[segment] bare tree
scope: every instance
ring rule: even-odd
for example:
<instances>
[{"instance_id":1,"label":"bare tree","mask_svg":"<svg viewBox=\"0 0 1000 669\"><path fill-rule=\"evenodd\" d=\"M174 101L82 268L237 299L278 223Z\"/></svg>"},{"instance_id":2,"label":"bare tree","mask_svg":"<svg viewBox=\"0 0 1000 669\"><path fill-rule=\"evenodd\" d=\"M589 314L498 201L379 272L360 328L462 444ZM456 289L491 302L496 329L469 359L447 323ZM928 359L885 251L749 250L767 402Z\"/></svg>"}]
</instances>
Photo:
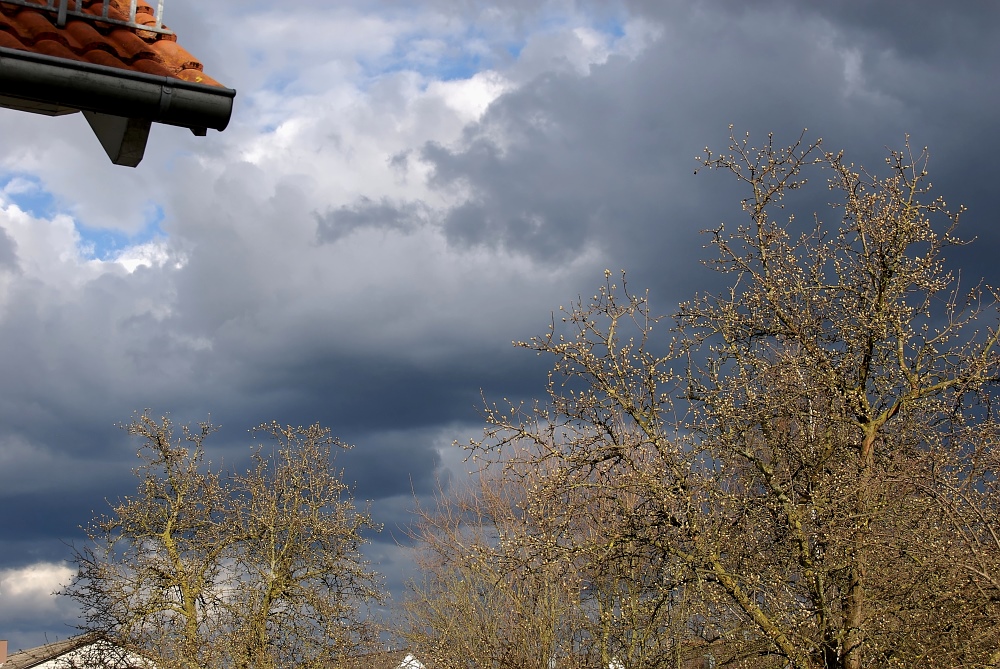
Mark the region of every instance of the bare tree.
<instances>
[{"instance_id":1,"label":"bare tree","mask_svg":"<svg viewBox=\"0 0 1000 669\"><path fill-rule=\"evenodd\" d=\"M964 292L944 264L943 251L962 242L953 235L960 215L928 195L927 153L889 152L886 177L875 177L815 143L777 147L770 136L760 149L733 135L729 152L704 155L701 165L733 174L746 188L745 221L731 232L722 226L709 232L715 269L730 279L727 290L683 302L666 337L656 337L648 299L614 283L610 271L599 294L570 308L545 336L518 344L555 358L545 403L486 407L487 434L469 448L511 482L537 476L523 491L522 509L537 509L547 531L523 533L522 554L550 565L567 555L585 556L576 573L611 573L653 605L683 596L684 606L669 610L685 620L670 631L674 654L660 653L634 666L675 666L703 650L728 666L857 669L864 666L996 667L1000 654L996 477L998 421L990 395L998 377L996 293L982 284ZM818 214L805 224L795 217L791 194L818 195L806 177L826 174L832 222ZM621 614L628 608L616 603L603 609ZM600 645L600 633L585 640Z\"/></svg>"},{"instance_id":2,"label":"bare tree","mask_svg":"<svg viewBox=\"0 0 1000 669\"><path fill-rule=\"evenodd\" d=\"M678 643L691 618L678 612L687 609L683 587L651 551L637 546L620 519L635 512L635 498L594 473L586 482L570 482L565 468L549 468L550 461L508 459L503 470L484 470L477 486L448 494L440 492L434 509L422 510L415 534L421 575L411 583L400 620L401 634L429 666L454 668L563 666L604 668L687 667L686 660L700 651ZM530 462L532 467L518 467L521 462Z\"/></svg>"},{"instance_id":3,"label":"bare tree","mask_svg":"<svg viewBox=\"0 0 1000 669\"><path fill-rule=\"evenodd\" d=\"M382 599L378 579L359 554L363 530L375 528L368 514L357 510L339 471L333 470L331 447L343 447L318 425L297 428L268 424L257 429L275 439L274 454L256 449L253 468L244 475L223 475L208 469L203 442L215 429L205 422L195 430L183 427L178 438L168 417L157 420L145 411L124 428L141 439L138 493L113 505L110 515L98 517L87 529L89 542L75 554L78 573L66 592L83 606L84 630L101 634L118 646L153 658L159 667L321 667L372 642L374 635L361 607Z\"/></svg>"},{"instance_id":4,"label":"bare tree","mask_svg":"<svg viewBox=\"0 0 1000 669\"><path fill-rule=\"evenodd\" d=\"M144 441L137 455L143 462L134 472L141 481L135 496L119 501L110 514L100 516L86 529L90 541L74 555L79 572L66 592L82 605L86 631L106 632L129 648L156 649L168 666L199 667L216 663L224 625L223 617L214 597L216 585L223 579L222 558L230 540L219 530L226 525L226 496L217 474L205 471L203 442L215 428L206 422L193 431L184 426L181 437L175 438L169 419L156 420L144 412L124 428Z\"/></svg>"},{"instance_id":5,"label":"bare tree","mask_svg":"<svg viewBox=\"0 0 1000 669\"><path fill-rule=\"evenodd\" d=\"M259 426L256 431L271 438L277 448L269 455L260 448L254 455L255 466L244 475L233 477L234 536L231 567L236 573L235 586L228 596L230 614L237 625L233 641L235 666L259 669L283 667L327 667L377 641L377 628L360 607L366 603L383 601L380 582L360 553L365 529L377 529L368 513L357 510L341 472L331 469L332 447L345 447L319 425L295 428L272 423Z\"/></svg>"},{"instance_id":6,"label":"bare tree","mask_svg":"<svg viewBox=\"0 0 1000 669\"><path fill-rule=\"evenodd\" d=\"M788 660L799 666L857 667L879 664L959 666L982 663L997 649L997 638L979 648L957 643L963 627L971 631L989 602L968 602L965 578L955 578L953 547L957 537L939 518L936 492L991 442L997 427L995 414L984 403L997 375L996 295L981 285L962 295L956 279L944 268L943 252L960 241L953 235L961 211L950 213L942 199L928 199L927 153L890 152L887 177L876 178L814 145L778 149L769 141L759 151L734 138L729 154L706 154L703 165L728 171L746 184L752 195L743 202L750 222L731 234L713 231L717 268L734 278L730 292L682 304L678 327L688 365L685 385L693 415L688 423L731 482L740 482L741 495L727 497L735 509L764 512L757 527L772 528L764 537L779 570L729 568L722 556L708 560L727 594ZM818 217L798 230L794 218L776 220L788 192L806 187L805 168L825 168L839 223L829 226ZM758 587L766 587L774 602L762 607ZM983 314L993 314L993 323L980 324Z\"/></svg>"},{"instance_id":7,"label":"bare tree","mask_svg":"<svg viewBox=\"0 0 1000 669\"><path fill-rule=\"evenodd\" d=\"M421 519L415 534L421 547L417 557L422 574L410 584L410 595L404 600L399 620L400 634L427 666L451 669L490 667L532 668L549 666L550 660L570 654L573 619L578 613L580 584L576 574L564 563L546 562L525 550L524 537L531 532L530 522L519 508L518 492L503 479L484 476L478 486L454 495L440 495L435 510L418 510Z\"/></svg>"}]
</instances>

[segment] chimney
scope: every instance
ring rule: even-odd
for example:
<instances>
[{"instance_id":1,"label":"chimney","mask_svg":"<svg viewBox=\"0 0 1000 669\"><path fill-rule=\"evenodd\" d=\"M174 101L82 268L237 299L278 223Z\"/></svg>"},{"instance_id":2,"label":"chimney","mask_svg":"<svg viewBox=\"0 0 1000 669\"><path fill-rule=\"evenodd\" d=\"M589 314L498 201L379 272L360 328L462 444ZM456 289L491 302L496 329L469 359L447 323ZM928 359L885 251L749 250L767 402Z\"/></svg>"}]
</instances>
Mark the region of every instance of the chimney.
<instances>
[{"instance_id":1,"label":"chimney","mask_svg":"<svg viewBox=\"0 0 1000 669\"><path fill-rule=\"evenodd\" d=\"M7 656L7 650L8 642L5 640L0 640L0 667L6 662Z\"/></svg>"}]
</instances>

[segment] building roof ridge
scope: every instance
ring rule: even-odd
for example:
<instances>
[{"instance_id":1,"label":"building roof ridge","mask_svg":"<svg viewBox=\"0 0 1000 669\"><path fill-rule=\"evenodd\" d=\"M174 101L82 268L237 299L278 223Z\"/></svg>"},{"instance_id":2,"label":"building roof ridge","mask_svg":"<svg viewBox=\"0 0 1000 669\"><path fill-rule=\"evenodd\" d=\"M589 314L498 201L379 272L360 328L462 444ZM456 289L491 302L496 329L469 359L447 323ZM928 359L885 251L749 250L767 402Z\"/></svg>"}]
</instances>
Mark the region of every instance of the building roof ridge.
<instances>
[{"instance_id":1,"label":"building roof ridge","mask_svg":"<svg viewBox=\"0 0 1000 669\"><path fill-rule=\"evenodd\" d=\"M102 634L95 632L88 632L59 641L55 641L32 648L22 650L9 655L3 665L3 669L29 669L42 663L106 638Z\"/></svg>"}]
</instances>

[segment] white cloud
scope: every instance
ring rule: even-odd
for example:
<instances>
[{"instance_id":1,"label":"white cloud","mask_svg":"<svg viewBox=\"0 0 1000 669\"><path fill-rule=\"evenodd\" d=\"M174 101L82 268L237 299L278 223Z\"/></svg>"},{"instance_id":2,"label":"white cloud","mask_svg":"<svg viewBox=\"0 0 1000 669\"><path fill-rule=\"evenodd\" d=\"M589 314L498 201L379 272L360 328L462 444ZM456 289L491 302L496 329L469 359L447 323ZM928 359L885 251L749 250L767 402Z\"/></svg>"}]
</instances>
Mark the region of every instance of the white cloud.
<instances>
[{"instance_id":1,"label":"white cloud","mask_svg":"<svg viewBox=\"0 0 1000 669\"><path fill-rule=\"evenodd\" d=\"M38 191L37 184L21 179L13 179L0 195L0 227L16 245L18 262L23 281L30 280L49 287L48 295L68 297L71 291L79 290L104 274L132 273L139 267L157 267L168 265L175 269L183 266L183 255L176 252L162 239L130 245L104 258L95 258L93 244L82 240L75 218L65 213L57 213L50 217L32 215L15 204L5 201L4 195Z\"/></svg>"},{"instance_id":2,"label":"white cloud","mask_svg":"<svg viewBox=\"0 0 1000 669\"><path fill-rule=\"evenodd\" d=\"M53 286L77 286L95 276L95 266L89 266L81 252L80 238L73 220L65 214L58 214L50 218L36 217L24 211L17 204L0 202L0 226L16 244L19 266L25 277Z\"/></svg>"},{"instance_id":3,"label":"white cloud","mask_svg":"<svg viewBox=\"0 0 1000 669\"><path fill-rule=\"evenodd\" d=\"M442 81L433 81L427 86L426 97L431 100L440 99L446 107L457 113L458 119L463 125L478 120L490 104L503 93L512 87L511 81L495 70L485 70L465 79Z\"/></svg>"},{"instance_id":4,"label":"white cloud","mask_svg":"<svg viewBox=\"0 0 1000 669\"><path fill-rule=\"evenodd\" d=\"M5 199L9 199L10 196L14 196L38 192L39 188L36 182L20 177L14 177L6 184L2 190Z\"/></svg>"},{"instance_id":5,"label":"white cloud","mask_svg":"<svg viewBox=\"0 0 1000 669\"><path fill-rule=\"evenodd\" d=\"M0 620L14 621L43 614L65 611L67 602L54 594L68 584L73 576L74 570L64 563L41 562L18 568L0 570Z\"/></svg>"},{"instance_id":6,"label":"white cloud","mask_svg":"<svg viewBox=\"0 0 1000 669\"><path fill-rule=\"evenodd\" d=\"M156 241L129 246L113 256L112 262L122 266L130 275L140 267L160 267L172 261L174 270L182 268L185 262L184 257L175 257L165 240Z\"/></svg>"}]
</instances>

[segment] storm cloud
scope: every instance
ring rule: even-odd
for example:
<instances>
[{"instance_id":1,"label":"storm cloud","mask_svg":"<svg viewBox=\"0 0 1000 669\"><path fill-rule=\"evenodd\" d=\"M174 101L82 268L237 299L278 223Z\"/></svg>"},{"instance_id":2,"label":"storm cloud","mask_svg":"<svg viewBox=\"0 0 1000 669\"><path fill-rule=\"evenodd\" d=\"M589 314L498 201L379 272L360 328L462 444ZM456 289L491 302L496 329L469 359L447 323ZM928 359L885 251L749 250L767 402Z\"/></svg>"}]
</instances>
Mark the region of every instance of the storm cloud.
<instances>
[{"instance_id":1,"label":"storm cloud","mask_svg":"<svg viewBox=\"0 0 1000 669\"><path fill-rule=\"evenodd\" d=\"M242 467L251 448L246 429L269 419L300 425L319 421L356 447L337 459L386 530L369 547L395 597L411 569L404 532L414 498L467 471L453 443L479 434L481 397L526 399L543 394L547 362L510 345L546 330L552 310L596 289L606 268L627 270L633 289L648 289L662 313L718 280L704 267L701 230L740 221L739 186L723 175L694 172L703 148L725 149L730 129L787 144L803 135L877 170L888 147L929 146L935 191L970 208L959 231L978 240L952 259L968 275L996 282L995 112L1000 106L998 12L990 3L797 3L789 0L505 3L502 8L466 1L301 3L169 0L166 20L211 76L238 90L234 120L226 132L199 139L171 128L156 127L142 165L134 171L112 166L79 115L52 119L0 109L0 495L0 634L16 649L71 635L76 609L44 594L60 586L78 526L134 487L135 447L115 425L147 406L180 422L210 419L224 427L207 445L213 463Z\"/></svg>"}]
</instances>

